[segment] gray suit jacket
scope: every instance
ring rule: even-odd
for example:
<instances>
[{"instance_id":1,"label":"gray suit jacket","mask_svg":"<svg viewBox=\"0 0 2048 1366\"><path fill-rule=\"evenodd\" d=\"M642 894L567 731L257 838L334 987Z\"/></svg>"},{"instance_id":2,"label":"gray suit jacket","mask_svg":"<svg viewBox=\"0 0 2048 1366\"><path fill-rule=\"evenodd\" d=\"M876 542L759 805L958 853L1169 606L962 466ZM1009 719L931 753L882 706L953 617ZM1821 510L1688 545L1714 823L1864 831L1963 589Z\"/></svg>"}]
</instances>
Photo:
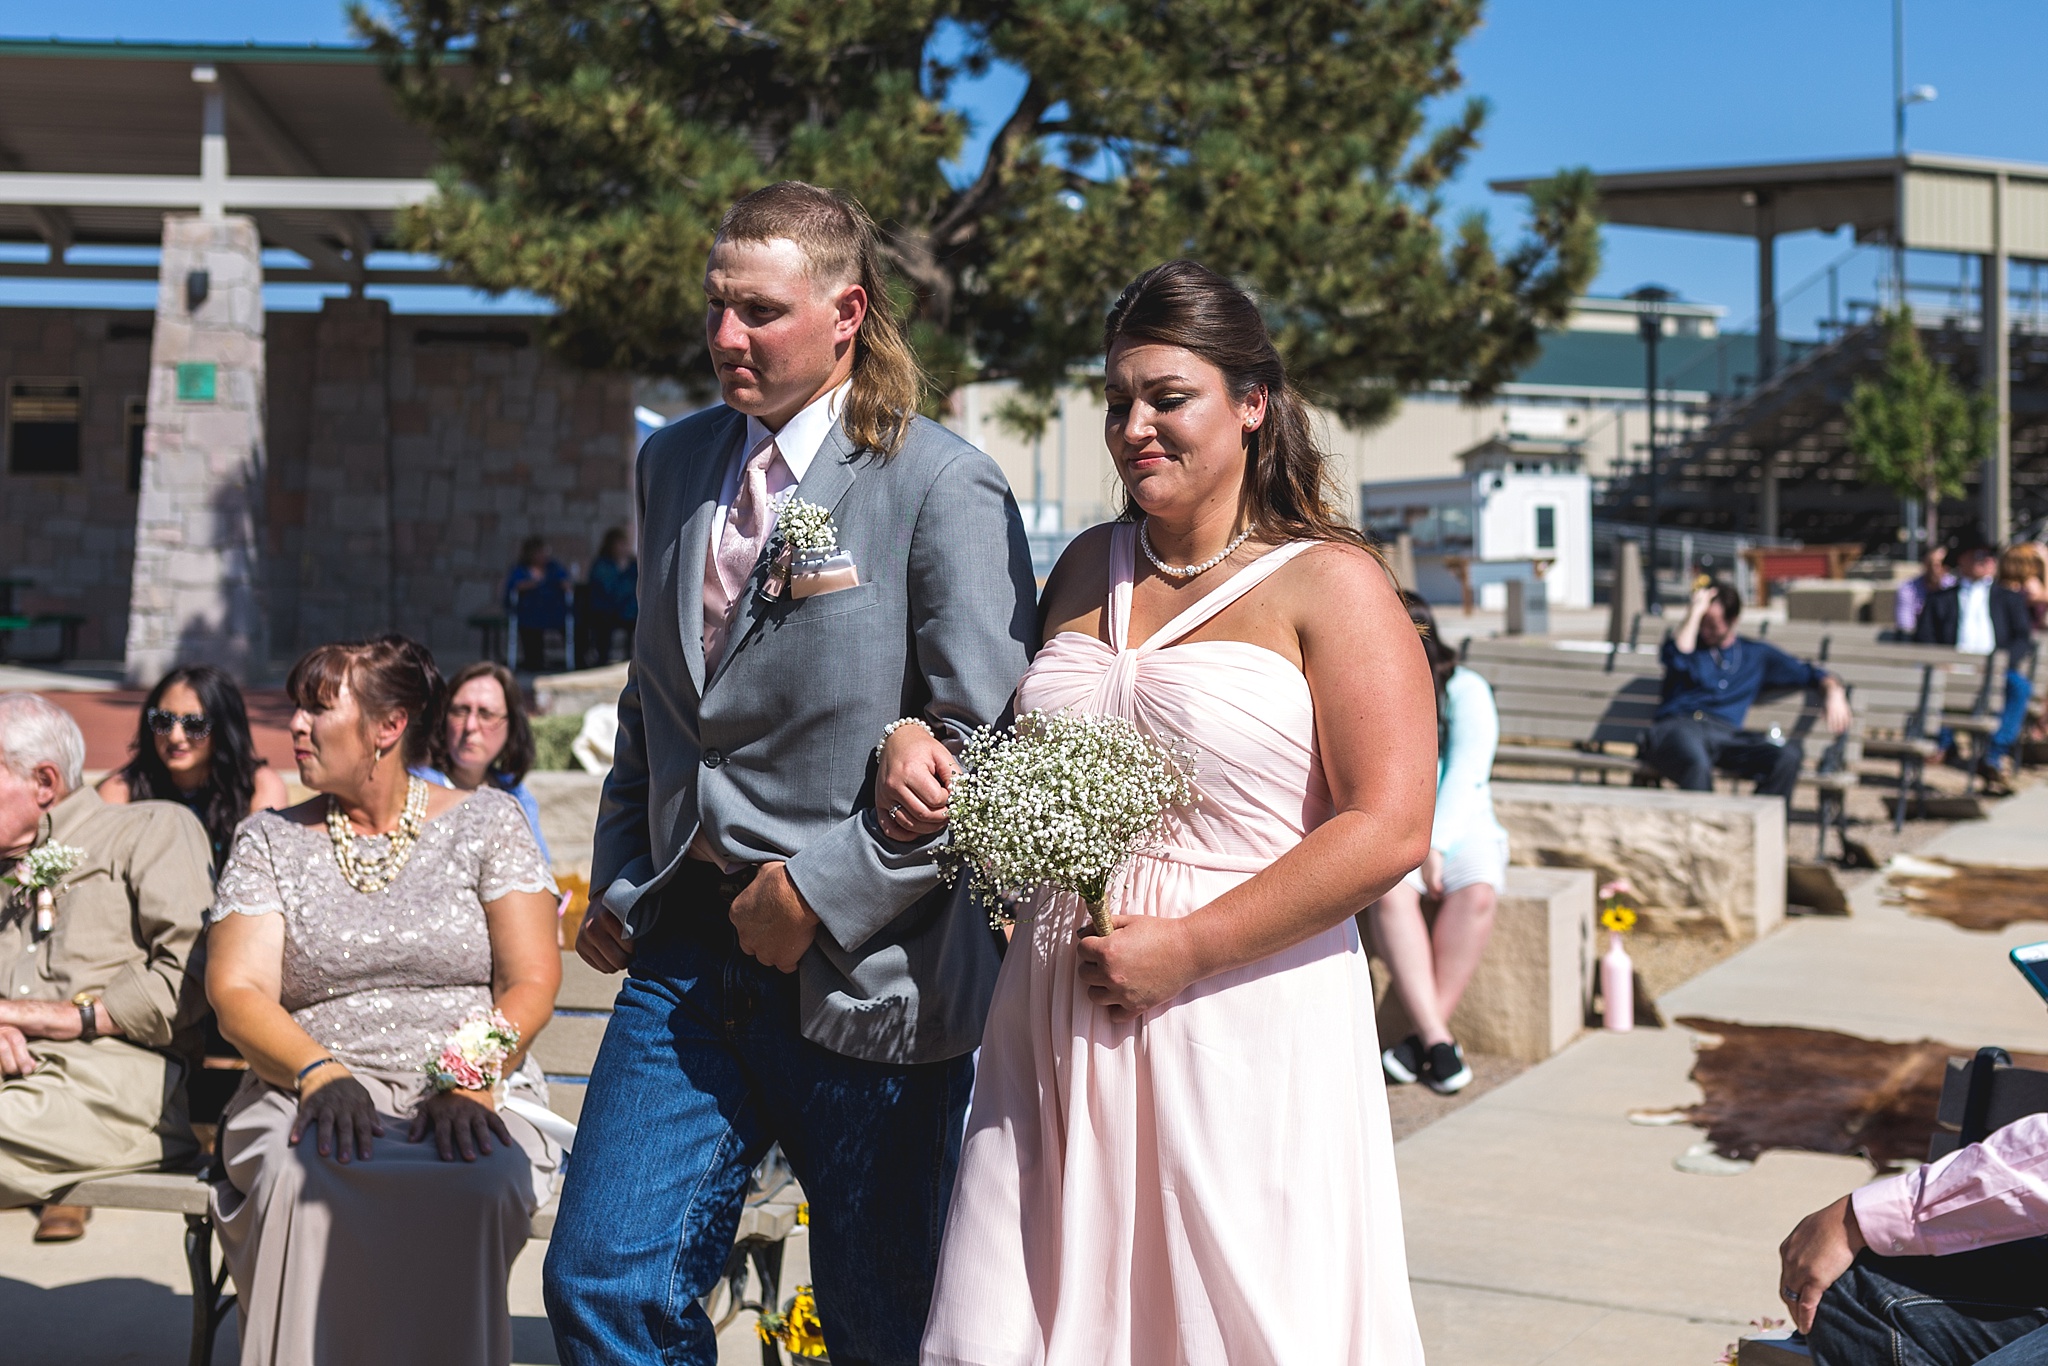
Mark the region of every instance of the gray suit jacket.
<instances>
[{"instance_id":1,"label":"gray suit jacket","mask_svg":"<svg viewBox=\"0 0 2048 1366\"><path fill-rule=\"evenodd\" d=\"M924 716L942 734L964 735L1002 715L1035 643L1035 585L1020 515L999 467L985 454L936 424L916 418L900 453L885 460L855 449L836 425L800 484L796 496L831 509L840 547L855 559L859 586L798 601L762 597L768 557L755 567L717 673L706 679L701 637L703 574L720 485L745 431L745 416L722 405L657 432L643 447L637 467L640 539L639 619L629 680L620 698L618 738L596 828L591 885L635 937L651 929L667 882L700 830L732 861L786 860L788 874L824 924L799 969L803 1034L842 1055L898 1063L948 1059L977 1047L999 958L983 914L960 889L940 885L930 842L903 845L883 839L873 817L873 749L885 724L899 716Z\"/></svg>"}]
</instances>

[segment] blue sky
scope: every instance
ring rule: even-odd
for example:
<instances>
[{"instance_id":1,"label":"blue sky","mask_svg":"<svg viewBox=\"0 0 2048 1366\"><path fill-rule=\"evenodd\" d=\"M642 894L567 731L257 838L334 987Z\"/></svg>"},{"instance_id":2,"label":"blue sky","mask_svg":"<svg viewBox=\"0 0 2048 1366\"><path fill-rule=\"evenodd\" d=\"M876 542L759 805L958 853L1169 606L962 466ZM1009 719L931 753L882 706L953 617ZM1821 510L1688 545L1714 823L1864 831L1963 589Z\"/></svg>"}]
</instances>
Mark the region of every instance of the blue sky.
<instances>
[{"instance_id":1,"label":"blue sky","mask_svg":"<svg viewBox=\"0 0 2048 1366\"><path fill-rule=\"evenodd\" d=\"M1458 207L1487 210L1498 233L1511 233L1519 219L1519 201L1489 193L1484 182L1578 163L1609 171L1879 154L1891 147L1890 0L1716 0L1686 5L1628 0L1494 0L1485 25L1461 52L1468 89L1493 105L1483 146L1449 196ZM2048 162L2048 126L2024 92L2037 86L2039 54L2048 50L2048 5L2038 0L1908 0L1908 83L1935 85L1940 98L1911 112L1909 143L1914 149ZM341 6L331 0L212 0L203 5L166 5L160 0L78 0L58 10L43 0L0 0L0 36L334 42L348 39ZM1595 292L1618 293L1652 280L1676 288L1685 298L1726 305L1736 326L1754 314L1754 248L1745 241L1632 229L1608 229L1606 263ZM1851 249L1849 239L1806 235L1781 241L1778 279L1786 290ZM1020 85L999 70L962 99L984 130L1000 122ZM1788 310L1790 330L1799 331L1823 295L1817 288ZM1868 294L1860 260L1844 271L1845 294ZM1954 267L1931 257L1922 273L1944 274Z\"/></svg>"}]
</instances>

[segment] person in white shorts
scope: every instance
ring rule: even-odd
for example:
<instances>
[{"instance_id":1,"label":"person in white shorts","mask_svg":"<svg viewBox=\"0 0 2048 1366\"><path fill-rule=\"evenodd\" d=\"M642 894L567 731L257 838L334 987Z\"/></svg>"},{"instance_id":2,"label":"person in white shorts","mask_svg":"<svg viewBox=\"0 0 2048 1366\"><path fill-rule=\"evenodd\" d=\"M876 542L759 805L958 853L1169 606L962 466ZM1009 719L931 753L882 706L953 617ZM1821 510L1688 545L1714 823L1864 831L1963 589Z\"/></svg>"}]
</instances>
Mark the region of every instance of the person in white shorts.
<instances>
[{"instance_id":1,"label":"person in white shorts","mask_svg":"<svg viewBox=\"0 0 2048 1366\"><path fill-rule=\"evenodd\" d=\"M1470 1083L1472 1074L1447 1024L1490 939L1498 897L1504 888L1509 839L1492 811L1490 776L1500 729L1491 687L1479 675L1458 665L1456 652L1439 637L1431 610L1419 597L1404 592L1409 613L1421 634L1436 686L1439 712L1439 779L1429 854L1424 864L1372 905L1363 916L1377 952L1390 969L1393 987L1416 1031L1381 1055L1388 1080L1403 1085L1420 1080L1441 1094L1452 1094ZM1424 915L1424 899L1437 903L1433 921Z\"/></svg>"}]
</instances>

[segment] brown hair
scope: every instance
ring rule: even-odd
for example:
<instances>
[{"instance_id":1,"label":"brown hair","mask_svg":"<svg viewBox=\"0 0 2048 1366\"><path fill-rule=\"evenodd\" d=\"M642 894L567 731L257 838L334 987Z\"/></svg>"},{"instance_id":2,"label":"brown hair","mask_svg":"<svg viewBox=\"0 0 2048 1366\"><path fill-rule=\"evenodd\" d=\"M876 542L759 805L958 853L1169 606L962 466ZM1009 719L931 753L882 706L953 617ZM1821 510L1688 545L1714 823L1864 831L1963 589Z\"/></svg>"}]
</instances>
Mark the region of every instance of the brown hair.
<instances>
[{"instance_id":1,"label":"brown hair","mask_svg":"<svg viewBox=\"0 0 2048 1366\"><path fill-rule=\"evenodd\" d=\"M1186 349L1219 368L1233 402L1242 403L1260 388L1267 392L1267 413L1263 424L1246 437L1248 465L1244 484L1252 522L1264 536L1295 540L1340 541L1377 553L1365 536L1345 521L1332 502L1337 495L1328 457L1315 439L1305 401L1293 387L1256 303L1234 284L1192 260L1175 260L1145 271L1126 288L1108 314L1104 336L1105 357L1119 339L1152 342ZM1141 514L1126 492L1123 520L1136 520Z\"/></svg>"},{"instance_id":2,"label":"brown hair","mask_svg":"<svg viewBox=\"0 0 2048 1366\"><path fill-rule=\"evenodd\" d=\"M331 706L344 685L354 695L367 728L402 709L408 718L402 744L402 756L409 767L427 761L447 691L430 652L419 643L394 632L370 640L324 644L309 651L294 664L284 687L294 706L315 712Z\"/></svg>"},{"instance_id":3,"label":"brown hair","mask_svg":"<svg viewBox=\"0 0 2048 1366\"><path fill-rule=\"evenodd\" d=\"M856 447L887 457L900 449L927 383L891 300L879 231L863 207L848 194L798 181L784 181L759 189L735 202L719 223L716 238L740 243L790 239L803 252L814 284L858 284L867 294L867 313L856 339L852 379L842 419L848 437Z\"/></svg>"},{"instance_id":4,"label":"brown hair","mask_svg":"<svg viewBox=\"0 0 2048 1366\"><path fill-rule=\"evenodd\" d=\"M504 665L487 660L475 662L459 670L446 684L444 709L467 682L480 678L491 678L498 683L504 696L507 716L507 734L504 746L488 767L488 772L506 787L517 786L532 768L535 752L531 726L525 713L522 693L512 672ZM434 726L429 747L434 766L444 774L452 776L446 725Z\"/></svg>"},{"instance_id":5,"label":"brown hair","mask_svg":"<svg viewBox=\"0 0 2048 1366\"><path fill-rule=\"evenodd\" d=\"M1441 637L1431 607L1418 594L1404 589L1399 593L1411 620L1416 626L1431 672L1438 710L1441 715L1446 687L1450 677L1459 664L1458 654Z\"/></svg>"},{"instance_id":6,"label":"brown hair","mask_svg":"<svg viewBox=\"0 0 2048 1366\"><path fill-rule=\"evenodd\" d=\"M2019 542L2007 548L1999 557L1997 576L2008 587L2022 588L2028 579L2038 578L2048 582L2048 554L2038 542Z\"/></svg>"}]
</instances>

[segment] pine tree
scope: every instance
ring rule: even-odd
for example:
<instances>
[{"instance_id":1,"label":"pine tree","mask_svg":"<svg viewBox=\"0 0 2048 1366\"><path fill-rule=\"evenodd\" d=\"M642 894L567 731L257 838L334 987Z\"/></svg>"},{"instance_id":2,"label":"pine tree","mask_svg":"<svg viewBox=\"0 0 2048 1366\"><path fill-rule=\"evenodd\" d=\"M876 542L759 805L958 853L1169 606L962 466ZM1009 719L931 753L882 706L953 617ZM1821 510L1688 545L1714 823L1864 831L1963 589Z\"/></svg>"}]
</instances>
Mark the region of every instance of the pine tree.
<instances>
[{"instance_id":1,"label":"pine tree","mask_svg":"<svg viewBox=\"0 0 2048 1366\"><path fill-rule=\"evenodd\" d=\"M1965 391L1949 371L1926 356L1908 308L1884 314L1885 359L1877 379L1858 379L1846 407L1849 449L1861 459L1866 480L1922 502L1926 546L1939 542L1939 501L1962 496L1967 475L1985 458L1990 438L1990 415L1983 401Z\"/></svg>"},{"instance_id":2,"label":"pine tree","mask_svg":"<svg viewBox=\"0 0 2048 1366\"><path fill-rule=\"evenodd\" d=\"M1475 147L1487 109L1473 98L1432 131L1428 109L1460 86L1455 50L1480 20L1481 0L1153 0L494 0L393 0L383 20L358 7L354 21L381 54L402 105L435 135L444 162L440 196L405 219L407 245L441 258L456 277L487 290L530 290L555 304L557 342L580 363L702 380L702 266L717 218L738 195L781 178L812 179L856 194L883 227L919 349L942 390L974 378L1013 378L1040 399L1098 350L1105 308L1135 273L1162 260L1189 255L1253 288L1302 387L1346 420L1374 421L1407 389L1447 380L1484 395L1524 367L1597 269L1598 239L1590 175L1565 172L1534 196L1528 236L1503 254L1477 214L1446 228L1442 189ZM945 174L968 129L946 100L953 81L1002 61L1028 80L978 172L958 186Z\"/></svg>"}]
</instances>

